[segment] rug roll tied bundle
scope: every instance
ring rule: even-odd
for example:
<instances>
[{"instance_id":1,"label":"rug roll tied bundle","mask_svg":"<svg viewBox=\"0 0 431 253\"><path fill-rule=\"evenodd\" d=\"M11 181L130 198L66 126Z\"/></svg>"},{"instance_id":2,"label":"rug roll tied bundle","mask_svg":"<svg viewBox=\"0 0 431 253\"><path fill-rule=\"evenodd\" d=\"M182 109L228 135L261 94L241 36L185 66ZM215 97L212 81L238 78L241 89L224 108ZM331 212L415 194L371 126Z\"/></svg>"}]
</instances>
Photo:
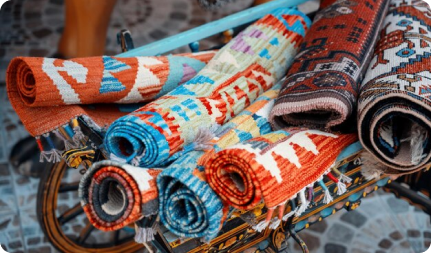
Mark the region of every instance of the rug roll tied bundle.
<instances>
[{"instance_id":1,"label":"rug roll tied bundle","mask_svg":"<svg viewBox=\"0 0 431 253\"><path fill-rule=\"evenodd\" d=\"M290 126L303 126L315 129L328 129L341 124L352 117L355 111L357 99L359 92L359 86L370 58L383 19L388 7L389 0L376 0L371 2L362 0L322 0L320 8L293 64L287 74L287 78L269 118L275 130Z\"/></svg>"},{"instance_id":2,"label":"rug roll tied bundle","mask_svg":"<svg viewBox=\"0 0 431 253\"><path fill-rule=\"evenodd\" d=\"M343 175L338 179L330 173L335 164L337 157L342 150L357 140L357 134L335 134L314 130L295 128L289 128L269 133L235 145L220 151L211 157L205 165L205 172L210 185L223 201L237 209L244 210L250 210L263 201L268 210L266 219L253 227L259 232L265 229L269 224L270 228L277 228L281 221L293 215L299 216L306 210L309 204L306 197L307 188L312 188L316 182L325 190L324 204L332 201L332 197L322 180L325 174L337 184L339 196L345 192L347 186L341 181L350 181ZM297 197L300 201L300 205L291 212L284 214L286 202ZM272 224L270 225L271 218L277 206L279 208L278 217L274 219Z\"/></svg>"},{"instance_id":3,"label":"rug roll tied bundle","mask_svg":"<svg viewBox=\"0 0 431 253\"><path fill-rule=\"evenodd\" d=\"M221 125L225 123L251 104L259 95L270 88L283 77L295 54L310 24L308 17L298 10L287 8L279 8L248 27L216 53L213 59L193 78L164 96L132 113L115 121L108 130L104 142L106 149L113 159L145 167L157 167L174 160L186 152L197 149L200 145L196 129L198 127L209 129L215 123Z\"/></svg>"},{"instance_id":4,"label":"rug roll tied bundle","mask_svg":"<svg viewBox=\"0 0 431 253\"><path fill-rule=\"evenodd\" d=\"M145 217L157 214L158 210L158 194L156 184L156 177L162 171L157 169L144 169L125 164L121 164L113 161L105 160L93 164L87 171L81 179L79 186L79 195L83 209L92 225L101 230L106 231L118 230ZM151 231L148 230L150 238L152 235Z\"/></svg>"},{"instance_id":5,"label":"rug roll tied bundle","mask_svg":"<svg viewBox=\"0 0 431 253\"><path fill-rule=\"evenodd\" d=\"M390 9L385 19L382 31L370 65L364 80L359 100L358 116L359 122L359 137L365 149L369 151L380 163L379 169L368 168L364 167L363 173L371 177L379 175L384 172L388 174L405 174L415 172L431 162L431 74L430 70L431 62L431 11L427 3L423 1L410 1L392 0Z\"/></svg>"},{"instance_id":6,"label":"rug roll tied bundle","mask_svg":"<svg viewBox=\"0 0 431 253\"><path fill-rule=\"evenodd\" d=\"M204 171L205 162L214 152L259 135L269 133L271 129L268 119L269 113L275 99L278 94L280 87L279 83L263 94L252 104L234 118L217 130L209 143L206 151L192 151L182 156L171 165L160 173L157 179L158 189L159 189L160 209L159 216L163 225L176 235L184 237L202 237L206 242L216 236L222 224L227 213L227 206L224 206L221 200L206 182Z\"/></svg>"}]
</instances>

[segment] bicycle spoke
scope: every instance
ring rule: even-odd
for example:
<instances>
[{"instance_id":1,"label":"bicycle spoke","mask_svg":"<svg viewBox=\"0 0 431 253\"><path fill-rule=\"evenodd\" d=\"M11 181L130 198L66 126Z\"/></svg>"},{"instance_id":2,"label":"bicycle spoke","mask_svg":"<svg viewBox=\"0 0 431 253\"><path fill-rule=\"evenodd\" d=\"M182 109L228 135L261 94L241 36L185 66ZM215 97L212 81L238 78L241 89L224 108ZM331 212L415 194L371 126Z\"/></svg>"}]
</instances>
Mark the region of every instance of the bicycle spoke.
<instances>
[{"instance_id":1,"label":"bicycle spoke","mask_svg":"<svg viewBox=\"0 0 431 253\"><path fill-rule=\"evenodd\" d=\"M69 192L70 191L77 191L79 186L79 180L78 182L70 183L63 183L61 184L59 189L59 193Z\"/></svg>"},{"instance_id":2,"label":"bicycle spoke","mask_svg":"<svg viewBox=\"0 0 431 253\"><path fill-rule=\"evenodd\" d=\"M78 244L80 244L85 243L85 242L88 238L91 233L95 228L90 222L87 222L86 226L84 227L79 236L76 240Z\"/></svg>"},{"instance_id":3,"label":"bicycle spoke","mask_svg":"<svg viewBox=\"0 0 431 253\"><path fill-rule=\"evenodd\" d=\"M58 222L62 225L63 225L74 218L83 213L84 211L82 208L80 203L79 202L76 204L70 209L66 211L59 217L58 218Z\"/></svg>"}]
</instances>

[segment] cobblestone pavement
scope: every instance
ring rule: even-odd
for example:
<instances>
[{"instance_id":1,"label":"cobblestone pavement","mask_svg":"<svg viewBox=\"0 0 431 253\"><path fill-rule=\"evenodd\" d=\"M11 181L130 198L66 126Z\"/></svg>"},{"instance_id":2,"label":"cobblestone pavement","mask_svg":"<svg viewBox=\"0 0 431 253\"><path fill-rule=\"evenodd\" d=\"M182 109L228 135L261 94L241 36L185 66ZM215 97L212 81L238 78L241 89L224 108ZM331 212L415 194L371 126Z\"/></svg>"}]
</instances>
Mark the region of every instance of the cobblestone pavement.
<instances>
[{"instance_id":1,"label":"cobblestone pavement","mask_svg":"<svg viewBox=\"0 0 431 253\"><path fill-rule=\"evenodd\" d=\"M380 192L364 199L360 209L348 213L343 211L338 213L300 233L312 253L316 252L333 253L369 253L423 252L431 243L431 228L428 216L410 206L406 202L396 199L393 195ZM14 144L28 135L8 102L5 87L0 85L0 243L10 252L57 252L45 238L37 221L36 208L39 179L22 176L14 170L8 162L9 153ZM204 12L190 0L119 0L112 16L107 37L106 54L111 55L119 53L120 49L116 44L115 35L122 27L131 30L136 45L142 45L221 17L227 14L244 8L250 4L252 0L238 0L228 5L223 10L216 12ZM63 28L63 0L11 0L0 11L0 83L4 82L6 68L11 58L21 55L34 56L48 56L54 53ZM58 203L60 211L71 207L77 203L77 193L70 192L59 196ZM84 218L78 218L64 226L63 230L70 235L80 231L85 224ZM265 241L246 251L251 252L266 248L267 242ZM289 240L289 252L299 252L299 248ZM89 242L103 239L104 235L100 233L89 238ZM203 47L212 46L210 41L204 43ZM68 175L68 180L73 180L74 175ZM156 6L164 6L163 10Z\"/></svg>"}]
</instances>

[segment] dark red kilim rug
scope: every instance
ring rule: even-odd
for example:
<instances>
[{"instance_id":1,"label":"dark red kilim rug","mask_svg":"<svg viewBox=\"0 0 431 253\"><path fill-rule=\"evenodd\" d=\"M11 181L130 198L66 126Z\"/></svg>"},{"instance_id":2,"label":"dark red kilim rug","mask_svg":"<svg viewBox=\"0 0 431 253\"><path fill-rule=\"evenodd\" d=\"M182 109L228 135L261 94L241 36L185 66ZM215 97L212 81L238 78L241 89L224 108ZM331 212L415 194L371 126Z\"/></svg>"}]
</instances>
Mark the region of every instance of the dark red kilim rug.
<instances>
[{"instance_id":1,"label":"dark red kilim rug","mask_svg":"<svg viewBox=\"0 0 431 253\"><path fill-rule=\"evenodd\" d=\"M271 113L270 120L273 126L278 129L291 125L298 125L319 128L329 128L345 122L354 112L359 89L359 85L368 62L389 4L389 0L323 0L310 30L307 34L293 65L288 72L286 81Z\"/></svg>"}]
</instances>

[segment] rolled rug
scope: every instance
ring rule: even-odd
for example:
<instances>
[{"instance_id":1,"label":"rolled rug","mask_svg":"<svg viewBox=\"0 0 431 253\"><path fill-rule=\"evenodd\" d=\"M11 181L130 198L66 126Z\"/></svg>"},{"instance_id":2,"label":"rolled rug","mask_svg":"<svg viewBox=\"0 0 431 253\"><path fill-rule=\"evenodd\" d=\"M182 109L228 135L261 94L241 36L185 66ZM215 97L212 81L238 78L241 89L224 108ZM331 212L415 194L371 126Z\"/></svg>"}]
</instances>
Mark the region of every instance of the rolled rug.
<instances>
[{"instance_id":1,"label":"rolled rug","mask_svg":"<svg viewBox=\"0 0 431 253\"><path fill-rule=\"evenodd\" d=\"M152 57L140 57L120 58L107 56L71 59L66 60L47 58L25 57L14 58L9 65L6 78L8 95L12 105L26 128L32 136L36 137L42 153L40 158L56 162L61 156L60 148L54 144L58 138L64 141L66 151L75 146L77 140L83 136L77 117L84 120L86 125L98 130L109 125L116 119L142 106L143 105L113 105L107 103L134 103L152 100L166 93L191 78L205 66L208 61L215 55L214 51L197 53ZM82 104L92 104L86 106Z\"/></svg>"},{"instance_id":2,"label":"rolled rug","mask_svg":"<svg viewBox=\"0 0 431 253\"><path fill-rule=\"evenodd\" d=\"M115 121L108 129L104 142L107 151L111 154L111 158L145 167L155 167L176 159L184 153L194 149L200 144L196 141L197 127L209 129L214 123L222 125L232 118L253 102L264 91L272 87L285 73L293 58L310 22L307 16L301 12L291 8L279 8L248 27L217 52L213 59L194 78L153 102L146 105L130 114Z\"/></svg>"},{"instance_id":3,"label":"rolled rug","mask_svg":"<svg viewBox=\"0 0 431 253\"><path fill-rule=\"evenodd\" d=\"M276 208L279 207L278 218L274 220L270 227L275 228L284 220L293 215L299 216L307 209L309 202L305 196L308 187L312 189L316 181L325 191L325 198L322 200L326 203L332 202L332 198L322 179L325 174L338 185L338 195L345 193L346 187L342 181L348 181L347 177L343 175L338 179L330 172L336 161L337 157L342 150L357 140L357 134L335 134L314 130L295 128L287 128L283 130L275 131L232 146L218 152L209 159L205 165L205 171L208 183L223 201L237 209L244 210L250 210L263 201L268 209L267 218L252 228L258 231L264 230L270 223L271 218ZM284 214L286 202L298 196L301 203L297 208L291 212Z\"/></svg>"},{"instance_id":4,"label":"rolled rug","mask_svg":"<svg viewBox=\"0 0 431 253\"><path fill-rule=\"evenodd\" d=\"M121 164L113 161L105 160L93 164L86 172L80 180L79 189L79 195L83 209L92 225L101 230L106 231L118 230L141 219L158 213L158 196L156 184L156 177L162 171L157 169L144 169L125 164Z\"/></svg>"},{"instance_id":5,"label":"rolled rug","mask_svg":"<svg viewBox=\"0 0 431 253\"><path fill-rule=\"evenodd\" d=\"M204 172L204 168L206 161L214 152L235 144L272 131L268 120L269 112L273 105L274 100L278 94L280 87L279 83L272 88L263 94L251 105L231 120L216 131L214 135L210 135L206 151L192 151L182 156L174 162L167 168L162 171L157 178L157 184L159 191L160 210L159 214L160 220L165 227L175 234L182 237L202 237L205 242L215 237L220 229L224 220L227 210L227 206L224 206L221 200L206 182L206 178Z\"/></svg>"},{"instance_id":6,"label":"rolled rug","mask_svg":"<svg viewBox=\"0 0 431 253\"><path fill-rule=\"evenodd\" d=\"M427 3L423 1L410 1L392 0L389 12L385 19L378 43L363 83L359 99L358 120L359 138L365 149L369 151L382 165L377 168L364 168L368 174L378 175L382 173L391 174L405 174L415 172L431 162L431 75L430 71L431 61L431 11Z\"/></svg>"},{"instance_id":7,"label":"rolled rug","mask_svg":"<svg viewBox=\"0 0 431 253\"><path fill-rule=\"evenodd\" d=\"M322 0L320 9L316 15L310 30L307 34L293 63L287 74L286 80L270 116L270 121L274 129L281 129L288 126L304 126L316 129L327 129L341 124L350 118L356 110L356 102L359 91L359 85L367 66L385 14L390 0L376 0L371 2L362 0Z\"/></svg>"}]
</instances>

